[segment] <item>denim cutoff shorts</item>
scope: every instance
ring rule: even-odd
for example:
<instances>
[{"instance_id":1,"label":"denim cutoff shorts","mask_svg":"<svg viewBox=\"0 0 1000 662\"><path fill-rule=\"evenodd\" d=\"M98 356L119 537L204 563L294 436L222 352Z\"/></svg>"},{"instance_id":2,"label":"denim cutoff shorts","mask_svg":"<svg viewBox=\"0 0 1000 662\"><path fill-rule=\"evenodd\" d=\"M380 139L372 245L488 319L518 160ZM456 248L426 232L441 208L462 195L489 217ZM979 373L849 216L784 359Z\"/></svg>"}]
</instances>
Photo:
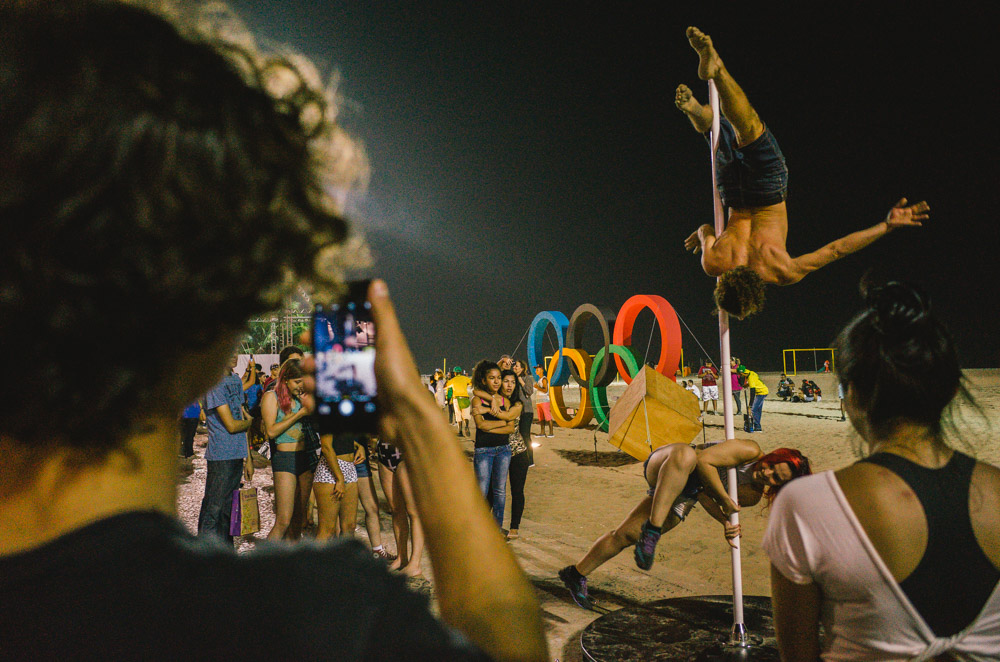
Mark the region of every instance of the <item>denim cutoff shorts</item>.
<instances>
[{"instance_id":1,"label":"denim cutoff shorts","mask_svg":"<svg viewBox=\"0 0 1000 662\"><path fill-rule=\"evenodd\" d=\"M284 472L291 473L297 476L301 475L309 471L314 471L318 461L315 453L306 450L296 451L287 451L273 450L271 458L272 472Z\"/></svg>"},{"instance_id":2,"label":"denim cutoff shorts","mask_svg":"<svg viewBox=\"0 0 1000 662\"><path fill-rule=\"evenodd\" d=\"M728 120L721 118L719 146L716 156L716 172L717 186L724 206L739 209L776 205L787 199L788 170L785 159L772 133L765 127L764 132L755 140L742 148L738 147L735 131Z\"/></svg>"}]
</instances>

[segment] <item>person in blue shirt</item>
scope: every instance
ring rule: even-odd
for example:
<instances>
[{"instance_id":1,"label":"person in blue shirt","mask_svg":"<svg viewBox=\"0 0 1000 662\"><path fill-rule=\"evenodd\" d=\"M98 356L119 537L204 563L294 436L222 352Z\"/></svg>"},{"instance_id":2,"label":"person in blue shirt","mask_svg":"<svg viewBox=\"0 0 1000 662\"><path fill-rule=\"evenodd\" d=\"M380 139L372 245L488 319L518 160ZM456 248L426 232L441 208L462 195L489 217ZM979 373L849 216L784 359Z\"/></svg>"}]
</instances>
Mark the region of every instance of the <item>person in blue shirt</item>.
<instances>
[{"instance_id":1,"label":"person in blue shirt","mask_svg":"<svg viewBox=\"0 0 1000 662\"><path fill-rule=\"evenodd\" d=\"M181 415L180 428L182 444L180 456L186 458L190 458L194 456L193 444L198 425L200 420L204 415L199 401L195 400L188 405L183 411Z\"/></svg>"},{"instance_id":2,"label":"person in blue shirt","mask_svg":"<svg viewBox=\"0 0 1000 662\"><path fill-rule=\"evenodd\" d=\"M246 430L251 426L252 418L244 405L244 394L240 378L232 373L238 358L235 354L230 358L229 372L206 396L207 424L209 441L205 456L207 463L207 472L205 492L199 515L198 535L215 535L232 543L233 538L229 533L232 502L232 493L240 487L241 478L248 481L252 478L254 469L249 454Z\"/></svg>"}]
</instances>

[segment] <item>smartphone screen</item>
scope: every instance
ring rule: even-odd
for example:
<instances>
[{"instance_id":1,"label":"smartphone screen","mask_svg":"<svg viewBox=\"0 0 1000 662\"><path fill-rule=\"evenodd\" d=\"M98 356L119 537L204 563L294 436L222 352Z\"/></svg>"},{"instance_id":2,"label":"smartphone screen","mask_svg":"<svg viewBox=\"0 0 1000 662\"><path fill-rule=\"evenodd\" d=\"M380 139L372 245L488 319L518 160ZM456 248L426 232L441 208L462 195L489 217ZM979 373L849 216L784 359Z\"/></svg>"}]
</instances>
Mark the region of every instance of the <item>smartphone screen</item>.
<instances>
[{"instance_id":1,"label":"smartphone screen","mask_svg":"<svg viewBox=\"0 0 1000 662\"><path fill-rule=\"evenodd\" d=\"M375 370L375 329L371 314L371 307L366 297L369 281L355 281L348 284L348 294L343 300L327 308L320 305L315 306L313 321L314 358L316 363L316 398L320 432L326 434L375 432L377 417Z\"/></svg>"}]
</instances>

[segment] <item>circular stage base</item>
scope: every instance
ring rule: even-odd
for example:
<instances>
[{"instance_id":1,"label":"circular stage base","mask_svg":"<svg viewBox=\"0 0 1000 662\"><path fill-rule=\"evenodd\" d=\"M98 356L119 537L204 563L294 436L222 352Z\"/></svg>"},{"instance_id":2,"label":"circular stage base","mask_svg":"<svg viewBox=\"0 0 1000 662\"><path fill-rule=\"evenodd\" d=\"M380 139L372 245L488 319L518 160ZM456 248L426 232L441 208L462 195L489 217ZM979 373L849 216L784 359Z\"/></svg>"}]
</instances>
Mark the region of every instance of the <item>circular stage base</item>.
<instances>
[{"instance_id":1,"label":"circular stage base","mask_svg":"<svg viewBox=\"0 0 1000 662\"><path fill-rule=\"evenodd\" d=\"M749 660L756 661L779 661L774 633L770 598L761 596L744 596L744 623L754 644L747 648L731 648L727 646L732 626L732 595L664 599L640 606L626 607L602 616L590 624L580 637L584 658L593 662L642 661L669 661L680 660L694 662Z\"/></svg>"}]
</instances>

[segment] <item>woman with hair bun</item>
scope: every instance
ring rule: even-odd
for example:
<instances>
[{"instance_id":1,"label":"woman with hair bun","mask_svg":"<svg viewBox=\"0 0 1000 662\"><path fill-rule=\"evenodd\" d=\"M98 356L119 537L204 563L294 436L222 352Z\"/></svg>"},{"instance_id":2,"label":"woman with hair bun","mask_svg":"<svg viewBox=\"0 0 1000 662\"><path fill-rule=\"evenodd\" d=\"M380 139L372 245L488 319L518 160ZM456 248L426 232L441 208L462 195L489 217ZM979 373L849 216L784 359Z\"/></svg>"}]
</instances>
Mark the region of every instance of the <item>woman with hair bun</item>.
<instances>
[{"instance_id":1,"label":"woman with hair bun","mask_svg":"<svg viewBox=\"0 0 1000 662\"><path fill-rule=\"evenodd\" d=\"M724 526L724 535L731 546L740 534L740 525L729 525L728 516L743 507L756 505L763 499L768 505L787 482L811 473L809 460L796 449L780 448L766 455L755 442L745 439L733 439L726 441L693 446L679 443L656 447L643 464L648 493L616 529L601 536L579 562L561 569L558 575L578 605L591 609L592 604L588 594L586 576L631 545L635 545L635 559L639 568L647 570L652 567L656 545L661 535L683 522L699 502L710 515ZM739 505L734 504L728 494L728 469L735 466L737 474Z\"/></svg>"},{"instance_id":2,"label":"woman with hair bun","mask_svg":"<svg viewBox=\"0 0 1000 662\"><path fill-rule=\"evenodd\" d=\"M943 435L947 407L959 396L969 400L953 341L945 326L932 314L927 296L909 285L893 282L864 292L868 307L844 328L837 341L837 371L845 392L845 410L870 455L842 470L822 472L788 487L774 503L763 546L770 557L775 629L782 660L996 660L1000 639L1000 470L950 448ZM826 632L822 649L818 633L821 621Z\"/></svg>"}]
</instances>

